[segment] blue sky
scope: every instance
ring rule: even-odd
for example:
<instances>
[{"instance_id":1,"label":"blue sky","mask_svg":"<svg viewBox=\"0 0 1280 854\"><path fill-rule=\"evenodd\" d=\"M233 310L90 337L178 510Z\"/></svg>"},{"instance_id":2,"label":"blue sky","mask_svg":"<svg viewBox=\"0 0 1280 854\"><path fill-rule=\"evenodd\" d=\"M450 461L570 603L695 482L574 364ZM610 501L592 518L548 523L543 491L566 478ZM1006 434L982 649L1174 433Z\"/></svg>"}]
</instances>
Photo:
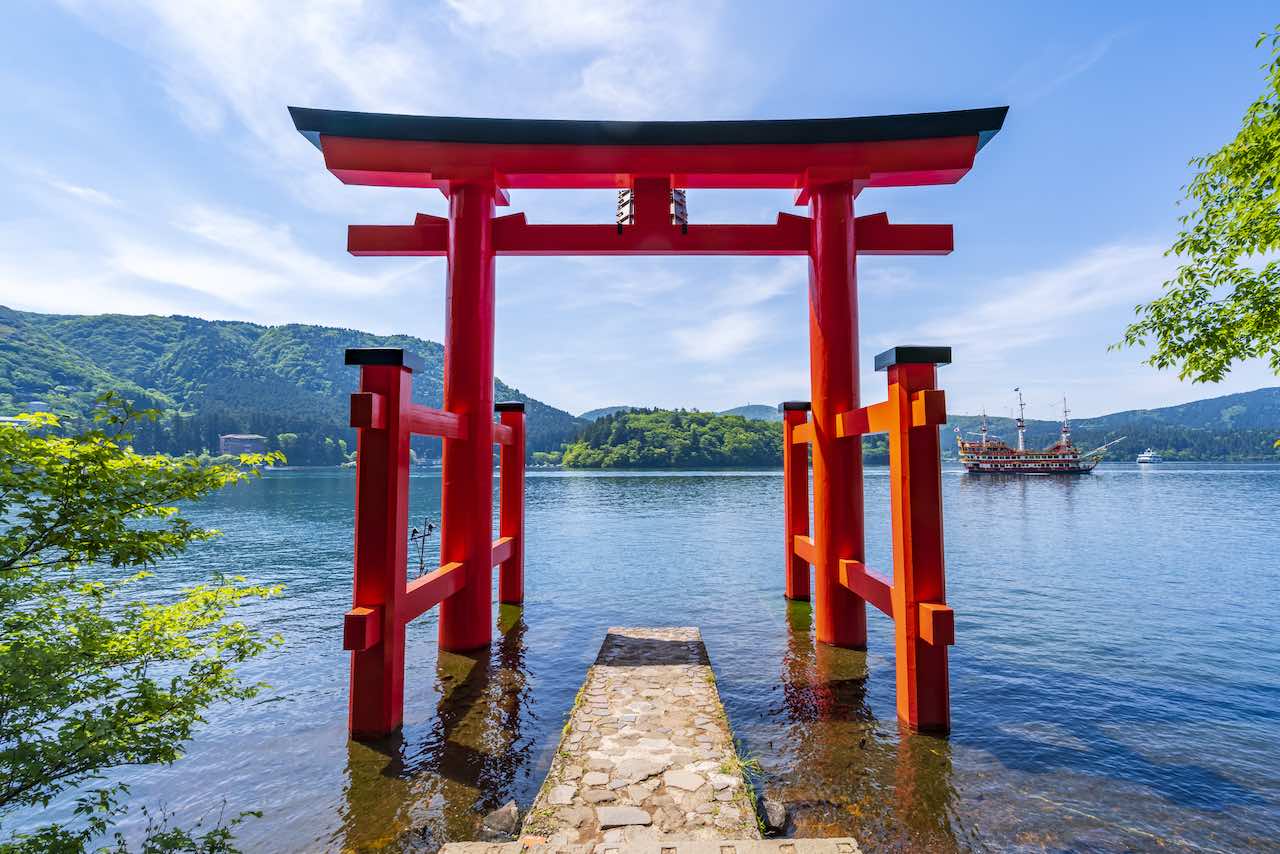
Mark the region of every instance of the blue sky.
<instances>
[{"instance_id":1,"label":"blue sky","mask_svg":"<svg viewBox=\"0 0 1280 854\"><path fill-rule=\"evenodd\" d=\"M352 259L344 251L347 223L404 223L418 211L444 213L438 192L345 187L323 170L320 154L291 128L285 105L431 114L575 118L689 119L841 116L1011 105L1009 120L961 184L949 187L865 191L857 213L887 210L895 222L954 222L957 251L943 258L864 258L859 262L864 400L883 398L883 377L868 370L874 353L898 343L950 344L956 361L941 374L953 411L1007 412L1013 385L1025 389L1033 417L1053 417L1064 393L1078 416L1177 402L1280 383L1261 363L1242 365L1218 386L1194 386L1140 365L1136 352L1107 353L1140 302L1154 296L1173 265L1163 254L1175 232L1188 159L1225 143L1263 83L1254 38L1280 18L1273 3L878 3L448 2L441 4L374 2L16 2L0 34L0 90L6 110L0 165L8 189L0 203L0 304L54 312L176 313L268 323L307 322L442 338L444 262L439 259ZM808 397L805 259L503 259L498 262L497 372L507 383L570 411L617 403L715 408ZM691 220L763 222L792 207L790 193L702 191L688 195ZM609 192L516 192L511 203L534 221L611 221L614 203Z\"/></svg>"}]
</instances>

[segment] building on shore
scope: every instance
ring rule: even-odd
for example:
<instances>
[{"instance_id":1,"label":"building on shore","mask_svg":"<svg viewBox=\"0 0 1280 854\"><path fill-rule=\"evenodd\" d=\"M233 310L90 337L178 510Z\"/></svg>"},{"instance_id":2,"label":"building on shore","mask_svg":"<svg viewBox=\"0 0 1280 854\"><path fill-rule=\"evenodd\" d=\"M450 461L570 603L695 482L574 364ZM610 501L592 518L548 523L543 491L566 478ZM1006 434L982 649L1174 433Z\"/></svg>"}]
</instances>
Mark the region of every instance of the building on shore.
<instances>
[{"instance_id":1,"label":"building on shore","mask_svg":"<svg viewBox=\"0 0 1280 854\"><path fill-rule=\"evenodd\" d=\"M219 455L261 454L267 452L267 438L261 435L253 434L224 434L219 436Z\"/></svg>"}]
</instances>

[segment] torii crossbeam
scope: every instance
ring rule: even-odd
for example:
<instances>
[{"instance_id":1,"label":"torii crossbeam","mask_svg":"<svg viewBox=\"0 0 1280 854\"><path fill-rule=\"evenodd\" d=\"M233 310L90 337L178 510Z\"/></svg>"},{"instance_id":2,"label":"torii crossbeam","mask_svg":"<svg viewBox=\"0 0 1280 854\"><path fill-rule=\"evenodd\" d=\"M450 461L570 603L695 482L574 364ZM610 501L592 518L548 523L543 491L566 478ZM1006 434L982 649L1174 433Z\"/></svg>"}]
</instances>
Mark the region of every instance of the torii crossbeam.
<instances>
[{"instance_id":1,"label":"torii crossbeam","mask_svg":"<svg viewBox=\"0 0 1280 854\"><path fill-rule=\"evenodd\" d=\"M503 538L492 540L492 445L500 440L508 457L517 421L493 423L494 258L499 255L807 255L810 259L811 421L789 411L786 455L789 473L801 467L790 444L804 442L813 449L813 531L797 483L788 473L787 596L809 599L809 565L813 565L817 640L842 647L865 648L867 595L899 624L899 712L907 724L924 729L947 729L946 656L951 613L943 598L940 492L918 488L930 455L936 457L936 425L946 410L931 373L942 349L898 348L888 366L894 410L860 407L855 266L857 255L946 254L954 248L951 225L892 225L884 213L854 217L853 200L866 188L953 184L969 171L979 150L1002 127L1007 107L937 113L813 120L686 122L553 121L409 116L290 108L296 128L322 151L327 168L346 184L440 189L450 201L448 218L419 214L411 225L350 225L347 249L359 256L446 256L447 260L444 413L429 414L403 400L404 418L361 416L354 618L348 622L353 661L351 729L354 736L379 736L399 727L402 718L403 622L438 601L440 648L466 651L492 641L492 566L503 563L503 602L523 601L523 522L507 514L520 486L503 481ZM415 588L414 608L393 607L405 588L404 516L396 501L404 472L365 460L366 444L393 454L392 421L397 432L444 423L440 574L427 597ZM862 465L857 425L890 430L894 456L895 579L892 589L864 571ZM530 224L523 213L495 216L513 189L609 189L628 192L625 217L597 225ZM791 189L809 216L780 213L773 224L689 224L681 209L683 189ZM348 359L370 370L362 414L404 394L388 371L411 371L405 358L357 352ZM907 489L909 460L917 465L917 489ZM359 503L377 495L378 520Z\"/></svg>"}]
</instances>

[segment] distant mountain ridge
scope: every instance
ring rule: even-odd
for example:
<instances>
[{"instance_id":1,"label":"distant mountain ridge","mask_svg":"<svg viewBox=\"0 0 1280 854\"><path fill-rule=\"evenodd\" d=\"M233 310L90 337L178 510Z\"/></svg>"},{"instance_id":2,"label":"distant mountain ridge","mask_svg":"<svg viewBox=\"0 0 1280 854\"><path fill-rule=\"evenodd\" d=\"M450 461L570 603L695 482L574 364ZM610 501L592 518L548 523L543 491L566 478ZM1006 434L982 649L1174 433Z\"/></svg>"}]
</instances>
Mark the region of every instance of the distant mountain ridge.
<instances>
[{"instance_id":1,"label":"distant mountain ridge","mask_svg":"<svg viewBox=\"0 0 1280 854\"><path fill-rule=\"evenodd\" d=\"M737 415L748 419L774 422L782 420L782 416L777 406L772 406L760 404L748 404L741 406L721 411L719 415Z\"/></svg>"},{"instance_id":2,"label":"distant mountain ridge","mask_svg":"<svg viewBox=\"0 0 1280 854\"><path fill-rule=\"evenodd\" d=\"M1118 424L1147 423L1209 429L1274 429L1280 427L1280 386L1260 388L1249 392L1237 393L1154 409L1124 411L1078 421L1082 425L1100 427Z\"/></svg>"},{"instance_id":3,"label":"distant mountain ridge","mask_svg":"<svg viewBox=\"0 0 1280 854\"><path fill-rule=\"evenodd\" d=\"M217 432L255 432L274 438L280 434L297 434L298 462L306 462L308 443L342 440L353 447L354 432L347 427L347 395L357 387L359 370L344 364L344 350L353 347L401 347L423 358L425 369L413 376L415 399L429 406L442 405L443 347L438 343L406 335L381 336L357 330L299 324L269 326L233 321L212 321L186 316L52 315L17 311L0 306L0 415L45 408L70 417L86 415L98 393L115 388L142 405L169 412L173 435L155 436L140 430L162 450L193 451L216 448ZM556 447L571 438L586 423L496 380L494 397L526 402L529 451ZM335 450L321 456L338 458Z\"/></svg>"},{"instance_id":4,"label":"distant mountain ridge","mask_svg":"<svg viewBox=\"0 0 1280 854\"><path fill-rule=\"evenodd\" d=\"M637 407L622 405L595 408L581 413L578 418L587 422L593 422L599 420L600 418L637 408Z\"/></svg>"},{"instance_id":5,"label":"distant mountain ridge","mask_svg":"<svg viewBox=\"0 0 1280 854\"><path fill-rule=\"evenodd\" d=\"M1154 409L1125 411L1070 421L1076 445L1092 448L1121 437L1126 437L1107 456L1112 459L1129 459L1149 446L1170 459L1280 459L1273 442L1280 437L1280 387L1267 387L1247 392L1237 393ZM1061 421L1028 419L1026 437L1028 447L1045 447L1057 439ZM987 417L990 432L1012 445L1016 439L1014 419L1006 417ZM949 414L948 427L959 429L969 437L980 428L981 416ZM954 455L954 443L944 443L944 453Z\"/></svg>"},{"instance_id":6,"label":"distant mountain ridge","mask_svg":"<svg viewBox=\"0 0 1280 854\"><path fill-rule=\"evenodd\" d=\"M1153 409L1129 410L1089 418L1071 419L1075 429L1111 429L1128 425L1164 426L1211 430L1254 429L1280 430L1280 386L1236 393ZM1044 419L1027 419L1028 430L1058 429L1061 421ZM989 426L1012 430L1013 418L988 416ZM949 414L952 423L977 423L982 416Z\"/></svg>"}]
</instances>

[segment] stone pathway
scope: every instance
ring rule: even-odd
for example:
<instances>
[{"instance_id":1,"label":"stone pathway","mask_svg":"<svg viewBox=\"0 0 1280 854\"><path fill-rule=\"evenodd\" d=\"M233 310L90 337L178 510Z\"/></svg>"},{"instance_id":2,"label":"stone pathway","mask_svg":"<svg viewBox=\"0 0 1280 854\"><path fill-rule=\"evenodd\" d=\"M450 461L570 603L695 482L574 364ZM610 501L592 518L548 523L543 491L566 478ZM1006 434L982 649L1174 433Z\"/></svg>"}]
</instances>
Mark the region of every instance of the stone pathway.
<instances>
[{"instance_id":1,"label":"stone pathway","mask_svg":"<svg viewBox=\"0 0 1280 854\"><path fill-rule=\"evenodd\" d=\"M544 844L551 850L609 851L621 844L632 845L669 840L760 840L751 790L746 783L698 628L611 628L578 696L546 780L527 815L523 827L526 846ZM732 854L715 847L713 854Z\"/></svg>"}]
</instances>

